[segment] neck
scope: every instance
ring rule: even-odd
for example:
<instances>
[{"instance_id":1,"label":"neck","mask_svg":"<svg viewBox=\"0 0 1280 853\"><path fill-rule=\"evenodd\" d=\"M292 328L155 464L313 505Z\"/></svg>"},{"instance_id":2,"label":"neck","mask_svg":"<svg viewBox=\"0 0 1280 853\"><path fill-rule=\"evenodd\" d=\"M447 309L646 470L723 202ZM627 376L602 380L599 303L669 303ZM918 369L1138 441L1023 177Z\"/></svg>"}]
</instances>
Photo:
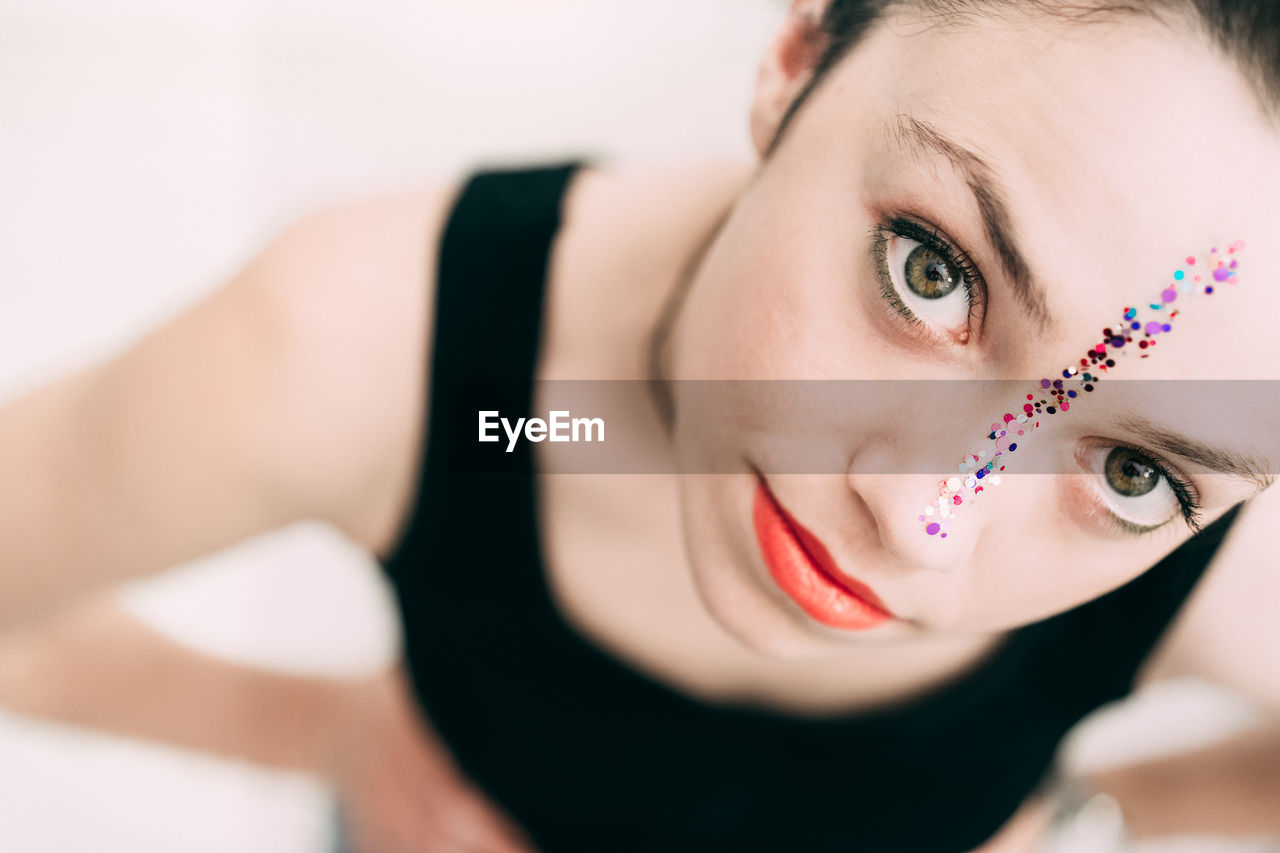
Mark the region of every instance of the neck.
<instances>
[{"instance_id":1,"label":"neck","mask_svg":"<svg viewBox=\"0 0 1280 853\"><path fill-rule=\"evenodd\" d=\"M753 173L752 162L728 164L703 164L693 167L605 172L587 170L576 176L566 199L562 228L553 252L542 365L544 378L603 379L653 379L665 376L680 311L702 261L728 213Z\"/></svg>"}]
</instances>

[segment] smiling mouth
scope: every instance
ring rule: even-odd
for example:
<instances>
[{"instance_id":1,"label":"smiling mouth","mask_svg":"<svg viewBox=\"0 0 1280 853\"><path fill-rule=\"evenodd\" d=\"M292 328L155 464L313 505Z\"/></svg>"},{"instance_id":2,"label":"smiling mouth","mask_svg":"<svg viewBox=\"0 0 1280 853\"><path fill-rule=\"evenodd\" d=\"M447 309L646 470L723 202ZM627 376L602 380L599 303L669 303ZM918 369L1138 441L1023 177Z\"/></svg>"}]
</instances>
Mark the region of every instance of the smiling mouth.
<instances>
[{"instance_id":1,"label":"smiling mouth","mask_svg":"<svg viewBox=\"0 0 1280 853\"><path fill-rule=\"evenodd\" d=\"M810 617L826 626L848 631L861 631L875 628L896 618L875 595L872 590L841 572L823 543L785 511L760 476L753 503L753 522L761 552L771 575L780 588Z\"/></svg>"}]
</instances>

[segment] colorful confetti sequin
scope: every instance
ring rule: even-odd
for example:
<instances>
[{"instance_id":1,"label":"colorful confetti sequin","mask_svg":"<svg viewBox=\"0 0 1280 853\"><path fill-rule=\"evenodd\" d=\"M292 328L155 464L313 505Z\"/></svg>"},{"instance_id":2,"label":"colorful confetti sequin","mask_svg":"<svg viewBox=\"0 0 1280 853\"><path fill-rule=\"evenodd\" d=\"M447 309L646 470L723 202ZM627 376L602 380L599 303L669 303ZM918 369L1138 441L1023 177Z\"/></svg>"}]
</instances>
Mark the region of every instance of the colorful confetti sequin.
<instances>
[{"instance_id":1,"label":"colorful confetti sequin","mask_svg":"<svg viewBox=\"0 0 1280 853\"><path fill-rule=\"evenodd\" d=\"M1206 274L1216 284L1236 284L1238 261L1234 256L1245 248L1244 241L1235 241L1224 254L1216 246L1202 257L1187 256L1184 267L1174 271L1170 281L1146 307L1126 306L1115 324L1102 329L1100 341L1087 348L1077 363L1062 368L1060 377L1040 379L1025 396L1025 401L994 419L983 444L967 453L957 467L957 474L940 480L935 498L917 515L926 535L947 538L948 523L965 506L973 503L986 488L998 486L1010 456L1040 427L1041 418L1072 410L1072 403L1081 401L1081 393L1091 393L1101 379L1117 366L1116 357L1127 358L1133 353L1146 360L1161 336L1172 331L1173 322L1180 312L1180 298L1191 295L1213 295L1215 286L1203 280ZM1202 268L1208 273L1194 272ZM1140 317L1147 312L1149 319Z\"/></svg>"}]
</instances>

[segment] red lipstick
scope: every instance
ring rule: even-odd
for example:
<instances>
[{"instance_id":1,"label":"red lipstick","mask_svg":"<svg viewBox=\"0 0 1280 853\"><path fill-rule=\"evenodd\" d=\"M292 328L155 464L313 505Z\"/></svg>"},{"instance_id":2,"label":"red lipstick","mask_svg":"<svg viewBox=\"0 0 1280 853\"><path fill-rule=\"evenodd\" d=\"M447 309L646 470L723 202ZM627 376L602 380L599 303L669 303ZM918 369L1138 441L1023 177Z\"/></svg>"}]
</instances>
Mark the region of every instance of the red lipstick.
<instances>
[{"instance_id":1,"label":"red lipstick","mask_svg":"<svg viewBox=\"0 0 1280 853\"><path fill-rule=\"evenodd\" d=\"M842 573L821 541L786 512L776 500L761 477L758 483L753 505L753 522L763 557L774 580L811 618L827 626L843 630L859 631L874 628L895 618L869 588Z\"/></svg>"}]
</instances>

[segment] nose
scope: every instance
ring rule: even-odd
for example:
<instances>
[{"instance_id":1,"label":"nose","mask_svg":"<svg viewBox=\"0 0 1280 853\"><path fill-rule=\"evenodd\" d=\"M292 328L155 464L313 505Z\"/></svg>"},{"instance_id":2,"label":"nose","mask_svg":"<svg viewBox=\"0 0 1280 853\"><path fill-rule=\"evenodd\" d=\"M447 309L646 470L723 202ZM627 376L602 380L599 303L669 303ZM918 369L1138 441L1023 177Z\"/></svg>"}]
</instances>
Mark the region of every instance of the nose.
<instances>
[{"instance_id":1,"label":"nose","mask_svg":"<svg viewBox=\"0 0 1280 853\"><path fill-rule=\"evenodd\" d=\"M845 421L846 482L873 521L880 543L887 555L902 566L955 573L971 562L984 530L1004 502L999 499L1005 459L999 458L1018 437L1011 436L992 443L992 421L987 414L1012 399L1009 381L928 383L923 392L915 390L916 383L887 383L875 386L875 396L863 395L874 403L862 406Z\"/></svg>"},{"instance_id":2,"label":"nose","mask_svg":"<svg viewBox=\"0 0 1280 853\"><path fill-rule=\"evenodd\" d=\"M871 473L852 469L847 475L847 483L873 523L880 545L890 560L902 567L952 573L959 571L970 561L981 530L983 510L979 499L947 519L941 519L939 504L933 503L934 516L924 514L926 503L936 498L940 478L934 475L898 473ZM928 523L947 524L945 530L941 529L931 535L925 531Z\"/></svg>"}]
</instances>

